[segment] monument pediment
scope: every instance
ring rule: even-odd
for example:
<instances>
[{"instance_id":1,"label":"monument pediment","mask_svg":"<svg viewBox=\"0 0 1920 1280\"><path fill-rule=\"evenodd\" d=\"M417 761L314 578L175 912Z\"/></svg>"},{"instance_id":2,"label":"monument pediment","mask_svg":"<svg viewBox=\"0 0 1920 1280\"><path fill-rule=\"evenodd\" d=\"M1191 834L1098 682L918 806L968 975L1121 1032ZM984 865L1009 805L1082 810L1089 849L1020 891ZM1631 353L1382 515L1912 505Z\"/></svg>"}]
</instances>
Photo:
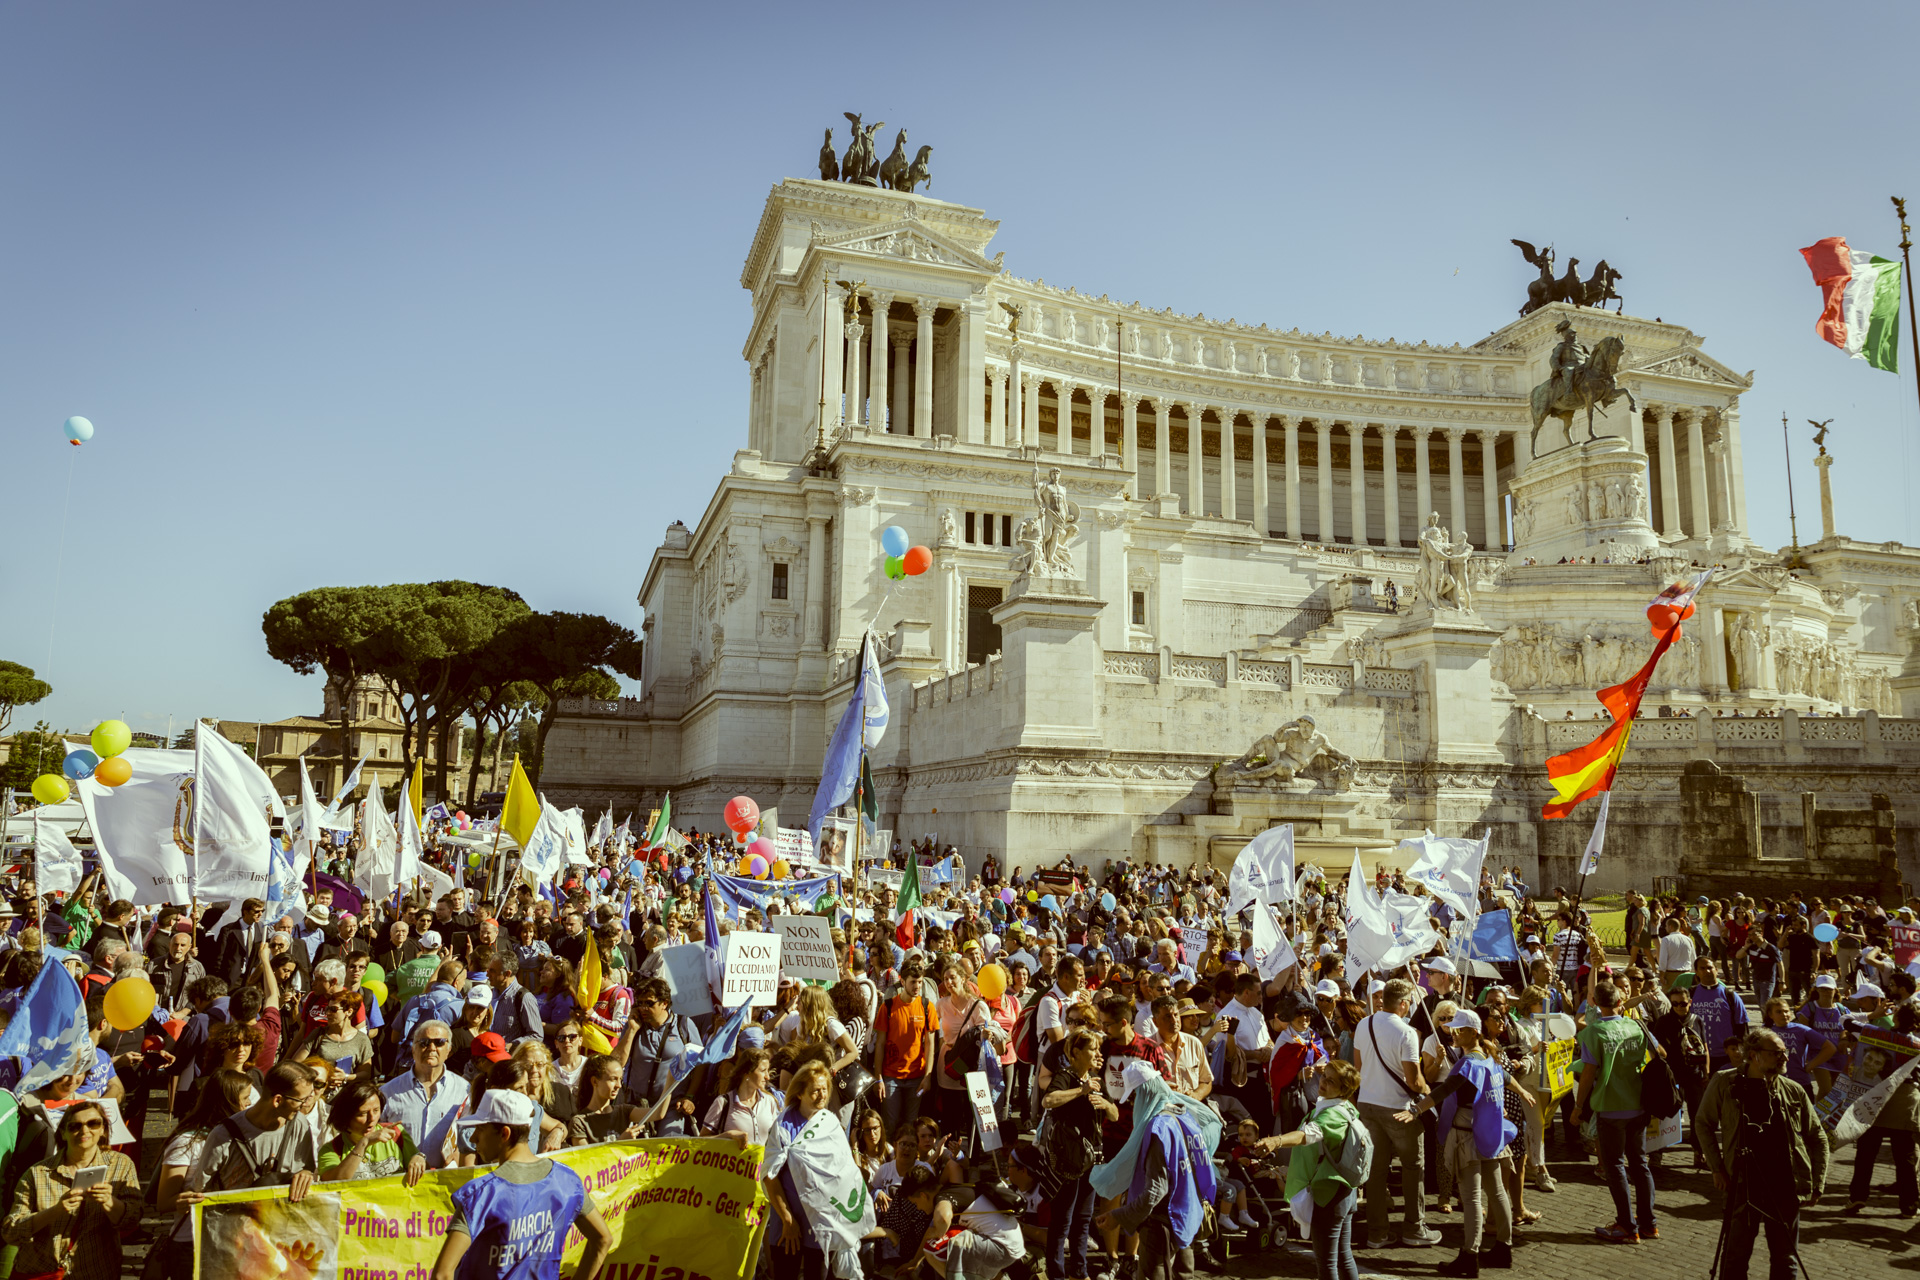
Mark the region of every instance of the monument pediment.
<instances>
[{"instance_id":1,"label":"monument pediment","mask_svg":"<svg viewBox=\"0 0 1920 1280\"><path fill-rule=\"evenodd\" d=\"M955 241L934 232L918 219L912 216L876 227L868 227L832 235L815 235L814 247L819 250L856 253L957 267L980 272L997 273L1000 267Z\"/></svg>"},{"instance_id":2,"label":"monument pediment","mask_svg":"<svg viewBox=\"0 0 1920 1280\"><path fill-rule=\"evenodd\" d=\"M1683 346L1631 361L1621 373L1681 379L1740 390L1750 389L1753 375L1740 375L1695 347Z\"/></svg>"}]
</instances>

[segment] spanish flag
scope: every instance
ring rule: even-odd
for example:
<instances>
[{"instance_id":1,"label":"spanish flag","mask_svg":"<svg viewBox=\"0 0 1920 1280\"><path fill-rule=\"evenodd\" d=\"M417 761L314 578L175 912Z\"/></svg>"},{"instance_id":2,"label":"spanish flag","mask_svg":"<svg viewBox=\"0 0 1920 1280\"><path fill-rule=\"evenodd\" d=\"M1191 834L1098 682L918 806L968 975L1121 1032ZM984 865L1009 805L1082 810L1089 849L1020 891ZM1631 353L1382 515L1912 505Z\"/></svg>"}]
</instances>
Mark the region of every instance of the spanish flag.
<instances>
[{"instance_id":1,"label":"spanish flag","mask_svg":"<svg viewBox=\"0 0 1920 1280\"><path fill-rule=\"evenodd\" d=\"M1680 627L1676 625L1660 635L1649 659L1636 674L1623 683L1600 690L1596 695L1598 699L1615 720L1632 720L1637 714L1639 705L1660 659L1680 634Z\"/></svg>"},{"instance_id":2,"label":"spanish flag","mask_svg":"<svg viewBox=\"0 0 1920 1280\"><path fill-rule=\"evenodd\" d=\"M1552 758L1546 763L1548 779L1555 789L1555 799L1543 807L1542 818L1553 819L1568 816L1581 802L1594 795L1610 790L1615 774L1631 733L1633 721L1630 716L1615 721L1596 739L1570 752Z\"/></svg>"}]
</instances>

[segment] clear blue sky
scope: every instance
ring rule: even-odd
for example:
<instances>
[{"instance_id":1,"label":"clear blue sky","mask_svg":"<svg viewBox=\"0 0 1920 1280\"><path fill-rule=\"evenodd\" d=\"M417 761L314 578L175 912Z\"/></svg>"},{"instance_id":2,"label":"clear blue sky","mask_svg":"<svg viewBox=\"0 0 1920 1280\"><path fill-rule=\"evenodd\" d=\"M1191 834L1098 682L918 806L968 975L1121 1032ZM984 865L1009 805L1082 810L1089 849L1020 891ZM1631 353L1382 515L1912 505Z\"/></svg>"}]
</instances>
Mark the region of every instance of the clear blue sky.
<instances>
[{"instance_id":1,"label":"clear blue sky","mask_svg":"<svg viewBox=\"0 0 1920 1280\"><path fill-rule=\"evenodd\" d=\"M310 586L457 577L518 588L535 607L598 611L637 627L636 587L667 523L695 519L745 431L743 258L769 185L812 172L821 129L855 109L934 147L932 193L999 217L1010 271L1130 301L1336 334L1472 342L1512 317L1529 274L1509 236L1620 267L1629 311L1686 323L1757 386L1742 402L1749 512L1762 542L1787 541L1779 413L1793 421L1803 538L1819 536L1805 417L1832 417L1843 533L1920 542L1911 494L1920 470L1914 383L1852 362L1811 334L1819 297L1795 249L1827 234L1891 255L1898 239L1887 196L1920 194L1908 66L1920 22L1912 6L1686 5L898 5L123 5L10 5L0 16L0 127L9 193L0 211L0 457L7 501L0 655L39 668L57 694L22 717L78 728L119 713L143 729L198 715L265 720L319 708L318 679L297 677L265 655L258 620L271 601ZM60 436L68 414L90 416L99 435L77 451Z\"/></svg>"}]
</instances>

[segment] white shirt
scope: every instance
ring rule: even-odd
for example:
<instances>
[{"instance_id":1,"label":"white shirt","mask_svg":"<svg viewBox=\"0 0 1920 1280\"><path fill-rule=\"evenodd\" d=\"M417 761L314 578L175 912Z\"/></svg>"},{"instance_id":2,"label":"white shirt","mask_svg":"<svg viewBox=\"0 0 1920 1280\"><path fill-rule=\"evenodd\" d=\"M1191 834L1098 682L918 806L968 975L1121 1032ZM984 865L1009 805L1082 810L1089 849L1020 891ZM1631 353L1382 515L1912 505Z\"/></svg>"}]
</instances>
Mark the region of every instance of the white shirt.
<instances>
[{"instance_id":1,"label":"white shirt","mask_svg":"<svg viewBox=\"0 0 1920 1280\"><path fill-rule=\"evenodd\" d=\"M1156 1034L1153 1022L1150 1001L1136 999L1135 1005L1136 1011L1132 1026L1136 1034L1144 1037L1155 1038Z\"/></svg>"},{"instance_id":2,"label":"white shirt","mask_svg":"<svg viewBox=\"0 0 1920 1280\"><path fill-rule=\"evenodd\" d=\"M1370 1015L1355 1029L1353 1043L1361 1064L1360 1102L1398 1109L1410 1102L1401 1064L1419 1062L1419 1038L1415 1028L1395 1014L1383 1012Z\"/></svg>"},{"instance_id":3,"label":"white shirt","mask_svg":"<svg viewBox=\"0 0 1920 1280\"><path fill-rule=\"evenodd\" d=\"M1696 951L1692 938L1682 929L1661 937L1658 950L1659 967L1662 972L1684 971L1692 969Z\"/></svg>"},{"instance_id":4,"label":"white shirt","mask_svg":"<svg viewBox=\"0 0 1920 1280\"><path fill-rule=\"evenodd\" d=\"M1062 1026L1065 1008L1082 1000L1086 994L1084 990L1077 991L1071 996L1066 996L1056 984L1039 1002L1035 1021L1037 1041L1043 1049L1048 1040L1047 1031Z\"/></svg>"},{"instance_id":5,"label":"white shirt","mask_svg":"<svg viewBox=\"0 0 1920 1280\"><path fill-rule=\"evenodd\" d=\"M1271 1037L1267 1029L1265 1019L1260 1009L1247 1007L1236 998L1221 1009L1219 1018L1237 1018L1239 1023L1234 1038L1243 1050L1256 1051L1266 1048L1271 1044Z\"/></svg>"},{"instance_id":6,"label":"white shirt","mask_svg":"<svg viewBox=\"0 0 1920 1280\"><path fill-rule=\"evenodd\" d=\"M788 1014L777 1026L774 1033L776 1039L783 1044L791 1043L799 1036L799 1015L797 1010ZM846 1027L839 1019L830 1016L826 1028L826 1042L836 1046L841 1038L848 1035Z\"/></svg>"}]
</instances>

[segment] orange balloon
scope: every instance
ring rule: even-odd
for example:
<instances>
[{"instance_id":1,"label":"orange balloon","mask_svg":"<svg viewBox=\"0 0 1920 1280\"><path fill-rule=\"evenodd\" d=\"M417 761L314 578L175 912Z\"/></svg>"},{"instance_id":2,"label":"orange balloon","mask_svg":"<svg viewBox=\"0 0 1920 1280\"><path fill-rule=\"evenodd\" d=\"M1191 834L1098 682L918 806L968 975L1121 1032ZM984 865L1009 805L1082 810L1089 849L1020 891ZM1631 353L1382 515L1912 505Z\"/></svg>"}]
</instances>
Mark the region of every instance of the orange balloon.
<instances>
[{"instance_id":1,"label":"orange balloon","mask_svg":"<svg viewBox=\"0 0 1920 1280\"><path fill-rule=\"evenodd\" d=\"M902 558L903 567L907 576L917 576L924 573L931 567L932 559L930 550L923 546L915 546L910 548Z\"/></svg>"},{"instance_id":2,"label":"orange balloon","mask_svg":"<svg viewBox=\"0 0 1920 1280\"><path fill-rule=\"evenodd\" d=\"M122 756L114 756L101 761L92 775L95 780L108 787L118 787L130 780L132 771L131 764Z\"/></svg>"}]
</instances>

